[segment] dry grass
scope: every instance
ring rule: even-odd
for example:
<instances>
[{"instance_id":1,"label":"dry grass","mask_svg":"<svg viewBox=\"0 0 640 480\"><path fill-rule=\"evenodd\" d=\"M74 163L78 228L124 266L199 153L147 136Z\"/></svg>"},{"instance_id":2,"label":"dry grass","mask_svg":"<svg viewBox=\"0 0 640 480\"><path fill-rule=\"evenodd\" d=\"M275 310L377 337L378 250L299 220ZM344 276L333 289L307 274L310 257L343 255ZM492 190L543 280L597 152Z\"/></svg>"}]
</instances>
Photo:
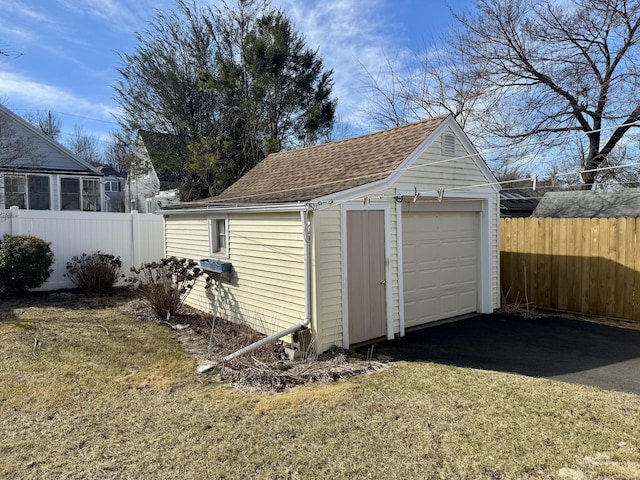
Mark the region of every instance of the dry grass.
<instances>
[{"instance_id":1,"label":"dry grass","mask_svg":"<svg viewBox=\"0 0 640 480\"><path fill-rule=\"evenodd\" d=\"M330 384L296 388L282 393L245 394L224 385L209 383L195 373L196 361L182 349L169 329L143 322L101 304L71 310L60 306L44 311L18 307L9 312L0 306L0 415L0 479L116 479L120 478L185 479L311 479L315 478L456 479L548 479L573 478L640 479L640 397L521 376L424 363L398 363L388 370Z\"/></svg>"}]
</instances>

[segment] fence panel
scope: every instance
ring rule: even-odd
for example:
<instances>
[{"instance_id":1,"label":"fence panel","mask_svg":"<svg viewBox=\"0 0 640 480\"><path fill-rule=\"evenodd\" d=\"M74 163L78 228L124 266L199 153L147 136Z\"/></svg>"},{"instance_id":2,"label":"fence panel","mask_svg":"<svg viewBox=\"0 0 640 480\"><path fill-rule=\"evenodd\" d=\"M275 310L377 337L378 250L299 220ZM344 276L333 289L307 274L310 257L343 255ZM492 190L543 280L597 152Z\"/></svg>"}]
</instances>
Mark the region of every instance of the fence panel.
<instances>
[{"instance_id":1,"label":"fence panel","mask_svg":"<svg viewBox=\"0 0 640 480\"><path fill-rule=\"evenodd\" d=\"M524 219L501 219L501 287L505 303L528 303L539 307L626 319L640 320L640 258L636 249L638 232L640 232L640 219L626 218L563 219L547 218L528 218Z\"/></svg>"},{"instance_id":2,"label":"fence panel","mask_svg":"<svg viewBox=\"0 0 640 480\"><path fill-rule=\"evenodd\" d=\"M159 215L131 213L75 212L22 210L15 208L8 210L0 211L0 234L25 235L34 235L50 243L55 257L51 278L39 290L52 290L75 287L65 275L67 262L74 256L99 251L119 256L123 263L123 274L129 272L131 266L138 266L143 263L159 260L164 256L164 224L163 217Z\"/></svg>"}]
</instances>

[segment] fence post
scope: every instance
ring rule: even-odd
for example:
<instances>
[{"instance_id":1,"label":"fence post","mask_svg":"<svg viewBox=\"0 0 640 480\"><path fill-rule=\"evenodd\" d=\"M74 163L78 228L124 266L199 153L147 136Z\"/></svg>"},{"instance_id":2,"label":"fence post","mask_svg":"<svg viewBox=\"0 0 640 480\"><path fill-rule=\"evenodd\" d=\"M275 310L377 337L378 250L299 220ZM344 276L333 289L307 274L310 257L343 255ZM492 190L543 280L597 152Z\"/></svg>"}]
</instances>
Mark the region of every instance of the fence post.
<instances>
[{"instance_id":1,"label":"fence post","mask_svg":"<svg viewBox=\"0 0 640 480\"><path fill-rule=\"evenodd\" d=\"M136 209L131 211L132 227L131 256L132 266L139 267L141 262L140 257L141 251L141 247L140 243L141 241L140 222L139 213Z\"/></svg>"},{"instance_id":2,"label":"fence post","mask_svg":"<svg viewBox=\"0 0 640 480\"><path fill-rule=\"evenodd\" d=\"M10 235L21 235L20 220L19 206L11 206L10 209L9 219L10 227Z\"/></svg>"}]
</instances>

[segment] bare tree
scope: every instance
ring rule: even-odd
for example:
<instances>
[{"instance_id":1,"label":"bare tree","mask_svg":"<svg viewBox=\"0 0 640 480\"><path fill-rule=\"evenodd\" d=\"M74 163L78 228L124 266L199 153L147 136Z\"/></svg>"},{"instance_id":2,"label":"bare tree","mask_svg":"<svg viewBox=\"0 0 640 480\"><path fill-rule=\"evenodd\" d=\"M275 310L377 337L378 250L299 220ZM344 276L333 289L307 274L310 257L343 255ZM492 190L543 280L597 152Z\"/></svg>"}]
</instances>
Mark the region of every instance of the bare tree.
<instances>
[{"instance_id":1,"label":"bare tree","mask_svg":"<svg viewBox=\"0 0 640 480\"><path fill-rule=\"evenodd\" d=\"M484 116L477 114L482 110L477 105L489 102L483 77L474 69L469 68L454 50L452 41L454 37L443 35L424 44L420 50L402 58L398 55L391 57L385 57L381 70L375 73L364 68L367 76L366 87L370 94L365 117L377 127L387 128L438 115L451 114L471 136L480 135Z\"/></svg>"},{"instance_id":2,"label":"bare tree","mask_svg":"<svg viewBox=\"0 0 640 480\"><path fill-rule=\"evenodd\" d=\"M36 154L33 144L29 139L25 137L15 125L11 118L0 108L0 167L9 165L20 161L35 160Z\"/></svg>"},{"instance_id":3,"label":"bare tree","mask_svg":"<svg viewBox=\"0 0 640 480\"><path fill-rule=\"evenodd\" d=\"M28 113L24 118L39 129L46 135L54 140L59 141L61 130L61 119L51 111L46 112L44 111L38 111L35 113Z\"/></svg>"},{"instance_id":4,"label":"bare tree","mask_svg":"<svg viewBox=\"0 0 640 480\"><path fill-rule=\"evenodd\" d=\"M619 148L623 147L629 132L640 118L640 71L638 43L640 39L640 0L477 0L475 11L456 16L464 28L457 37L459 51L466 64L479 69L494 102L486 112L491 119L486 134L502 145L514 145L534 139L539 148L548 155L550 148L557 155L566 154L566 145L569 139L582 138L583 151L578 156L584 184L582 188L590 188L601 175L596 169L608 166Z\"/></svg>"},{"instance_id":5,"label":"bare tree","mask_svg":"<svg viewBox=\"0 0 640 480\"><path fill-rule=\"evenodd\" d=\"M99 147L99 141L95 136L85 133L82 127L78 125L74 125L74 131L70 139L66 142L66 146L82 160L94 166L98 166L103 164L103 159Z\"/></svg>"}]
</instances>

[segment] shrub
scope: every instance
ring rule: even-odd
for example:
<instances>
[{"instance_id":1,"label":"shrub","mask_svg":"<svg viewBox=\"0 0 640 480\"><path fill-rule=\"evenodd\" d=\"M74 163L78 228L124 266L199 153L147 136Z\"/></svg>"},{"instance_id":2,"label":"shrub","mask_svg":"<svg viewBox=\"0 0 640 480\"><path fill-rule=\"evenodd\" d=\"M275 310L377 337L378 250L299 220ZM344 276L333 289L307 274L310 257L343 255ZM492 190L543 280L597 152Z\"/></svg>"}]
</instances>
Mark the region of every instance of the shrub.
<instances>
[{"instance_id":1,"label":"shrub","mask_svg":"<svg viewBox=\"0 0 640 480\"><path fill-rule=\"evenodd\" d=\"M149 302L156 315L160 318L166 318L179 312L183 304L199 277L204 273L195 261L188 259L182 259L172 256L157 262L147 263L138 268L130 269L135 275L128 280L136 293L142 298Z\"/></svg>"},{"instance_id":2,"label":"shrub","mask_svg":"<svg viewBox=\"0 0 640 480\"><path fill-rule=\"evenodd\" d=\"M5 234L0 242L0 290L6 292L23 292L29 289L40 287L49 277L53 270L50 268L54 260L54 255L48 243L37 237L25 235L18 235L14 236Z\"/></svg>"},{"instance_id":3,"label":"shrub","mask_svg":"<svg viewBox=\"0 0 640 480\"><path fill-rule=\"evenodd\" d=\"M74 256L70 262L66 265L67 272L66 276L80 289L89 292L105 293L112 290L116 282L121 276L122 262L119 256L117 257L111 254L106 254L99 251L91 254L83 253L80 257Z\"/></svg>"}]
</instances>

